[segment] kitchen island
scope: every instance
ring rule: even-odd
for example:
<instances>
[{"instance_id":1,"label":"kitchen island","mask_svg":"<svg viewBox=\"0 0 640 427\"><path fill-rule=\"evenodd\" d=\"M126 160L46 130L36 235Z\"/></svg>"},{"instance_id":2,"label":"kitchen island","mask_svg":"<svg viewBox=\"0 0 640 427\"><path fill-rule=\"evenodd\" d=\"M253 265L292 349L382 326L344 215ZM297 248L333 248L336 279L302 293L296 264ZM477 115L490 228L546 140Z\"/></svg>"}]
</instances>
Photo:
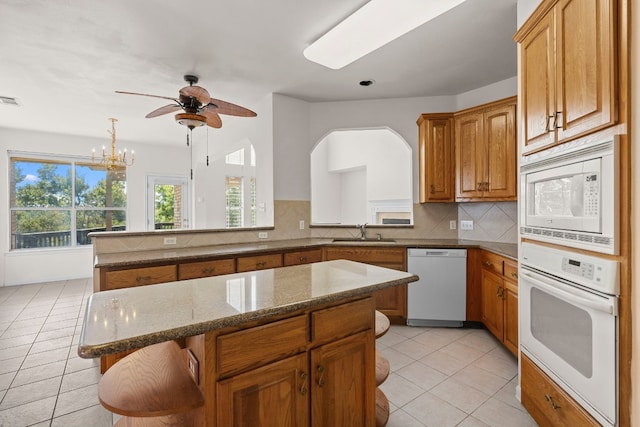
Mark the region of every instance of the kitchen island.
<instances>
[{"instance_id":1,"label":"kitchen island","mask_svg":"<svg viewBox=\"0 0 640 427\"><path fill-rule=\"evenodd\" d=\"M111 410L124 415L118 425L144 425L135 421L158 417L168 424L185 416L190 424L208 426L243 425L375 425L375 308L373 292L417 281L417 275L350 261L338 260L99 292L90 297L78 349L80 357L91 358L145 347L113 366L102 379L99 392L102 403ZM202 403L179 405L168 400L177 413L157 407L157 394L176 395L176 389L158 390L158 384L173 386L166 379L168 370L193 380ZM137 396L144 392L144 385L150 383L152 399L136 398L140 403L137 407L120 407L121 403L132 405L126 397L127 390L135 390ZM173 360L167 361L153 350L169 340L175 342ZM153 381L153 375L160 376L160 381Z\"/></svg>"}]
</instances>

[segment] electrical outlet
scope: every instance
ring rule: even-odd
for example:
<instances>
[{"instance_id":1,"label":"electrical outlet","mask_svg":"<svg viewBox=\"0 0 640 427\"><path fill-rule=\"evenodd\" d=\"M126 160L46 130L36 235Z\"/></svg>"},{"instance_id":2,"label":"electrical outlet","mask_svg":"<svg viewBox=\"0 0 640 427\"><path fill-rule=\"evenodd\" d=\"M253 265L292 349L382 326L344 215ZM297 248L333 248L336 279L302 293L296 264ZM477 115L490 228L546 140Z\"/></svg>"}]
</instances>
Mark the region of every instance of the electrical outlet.
<instances>
[{"instance_id":1,"label":"electrical outlet","mask_svg":"<svg viewBox=\"0 0 640 427\"><path fill-rule=\"evenodd\" d=\"M175 245L177 242L177 238L175 237L165 237L164 240L164 244L167 245Z\"/></svg>"},{"instance_id":2,"label":"electrical outlet","mask_svg":"<svg viewBox=\"0 0 640 427\"><path fill-rule=\"evenodd\" d=\"M456 230L457 227L456 222L455 220L450 220L450 230Z\"/></svg>"},{"instance_id":3,"label":"electrical outlet","mask_svg":"<svg viewBox=\"0 0 640 427\"><path fill-rule=\"evenodd\" d=\"M304 220L300 220L299 223L299 229L304 230L305 226L305 224Z\"/></svg>"},{"instance_id":4,"label":"electrical outlet","mask_svg":"<svg viewBox=\"0 0 640 427\"><path fill-rule=\"evenodd\" d=\"M474 225L472 220L461 220L460 223L460 229L463 230L472 230L474 229Z\"/></svg>"},{"instance_id":5,"label":"electrical outlet","mask_svg":"<svg viewBox=\"0 0 640 427\"><path fill-rule=\"evenodd\" d=\"M197 386L199 383L199 364L197 359L193 353L190 349L186 349L188 368L190 375Z\"/></svg>"},{"instance_id":6,"label":"electrical outlet","mask_svg":"<svg viewBox=\"0 0 640 427\"><path fill-rule=\"evenodd\" d=\"M266 232L259 232L258 234L258 238L261 239L267 239L268 237L268 233Z\"/></svg>"}]
</instances>

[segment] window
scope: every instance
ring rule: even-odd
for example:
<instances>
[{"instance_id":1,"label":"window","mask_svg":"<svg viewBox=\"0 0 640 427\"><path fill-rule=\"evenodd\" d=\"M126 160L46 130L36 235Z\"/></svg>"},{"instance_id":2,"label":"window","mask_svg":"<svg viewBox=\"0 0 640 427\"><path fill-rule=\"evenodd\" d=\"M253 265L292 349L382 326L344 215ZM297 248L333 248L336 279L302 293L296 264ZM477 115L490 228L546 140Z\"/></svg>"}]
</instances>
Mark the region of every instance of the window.
<instances>
[{"instance_id":1,"label":"window","mask_svg":"<svg viewBox=\"0 0 640 427\"><path fill-rule=\"evenodd\" d=\"M180 229L189 228L189 178L183 177L157 176L151 175L147 177L147 187L148 191L147 198L147 230L170 229Z\"/></svg>"},{"instance_id":2,"label":"window","mask_svg":"<svg viewBox=\"0 0 640 427\"><path fill-rule=\"evenodd\" d=\"M227 176L225 180L226 198L226 228L243 227L243 206L242 202L243 198L243 181L242 177L235 177Z\"/></svg>"},{"instance_id":3,"label":"window","mask_svg":"<svg viewBox=\"0 0 640 427\"><path fill-rule=\"evenodd\" d=\"M10 155L10 178L9 182L11 250L36 248L73 247L91 244L88 233L95 231L118 231L126 229L126 169L108 171L85 160L25 155Z\"/></svg>"}]
</instances>

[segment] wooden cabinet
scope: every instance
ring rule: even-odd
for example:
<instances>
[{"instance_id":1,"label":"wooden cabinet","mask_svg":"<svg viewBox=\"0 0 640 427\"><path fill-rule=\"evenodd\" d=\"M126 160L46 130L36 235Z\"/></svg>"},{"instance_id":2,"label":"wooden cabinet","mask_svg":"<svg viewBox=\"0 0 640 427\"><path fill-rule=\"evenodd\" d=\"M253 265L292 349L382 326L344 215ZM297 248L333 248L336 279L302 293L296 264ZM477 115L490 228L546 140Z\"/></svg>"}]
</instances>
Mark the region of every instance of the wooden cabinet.
<instances>
[{"instance_id":1,"label":"wooden cabinet","mask_svg":"<svg viewBox=\"0 0 640 427\"><path fill-rule=\"evenodd\" d=\"M324 260L330 260L343 259L371 264L383 267L404 271L406 271L406 248L374 247L365 246L337 247L324 247ZM375 292L376 305L376 309L385 314L390 319L392 323L401 324L406 324L407 308L407 285L402 285Z\"/></svg>"},{"instance_id":2,"label":"wooden cabinet","mask_svg":"<svg viewBox=\"0 0 640 427\"><path fill-rule=\"evenodd\" d=\"M283 265L286 266L306 264L311 263L318 262L322 261L322 248L314 248L312 249L308 249L296 251L289 252L285 252L283 256Z\"/></svg>"},{"instance_id":3,"label":"wooden cabinet","mask_svg":"<svg viewBox=\"0 0 640 427\"><path fill-rule=\"evenodd\" d=\"M228 274L235 273L235 260L233 257L228 259L210 260L199 262L182 263L178 265L178 280L184 280Z\"/></svg>"},{"instance_id":4,"label":"wooden cabinet","mask_svg":"<svg viewBox=\"0 0 640 427\"><path fill-rule=\"evenodd\" d=\"M215 418L218 427L259 426L370 426L375 425L375 371L374 300L369 297L266 324L217 336Z\"/></svg>"},{"instance_id":5,"label":"wooden cabinet","mask_svg":"<svg viewBox=\"0 0 640 427\"><path fill-rule=\"evenodd\" d=\"M104 274L102 282L105 286L100 290L108 290L148 285L173 281L177 280L176 265L163 265L161 266L155 266L118 270L103 272Z\"/></svg>"},{"instance_id":6,"label":"wooden cabinet","mask_svg":"<svg viewBox=\"0 0 640 427\"><path fill-rule=\"evenodd\" d=\"M530 19L513 38L519 43L520 56L520 89L522 110L523 154L528 154L578 137L615 124L617 120L616 43L615 0L549 0L542 3Z\"/></svg>"},{"instance_id":7,"label":"wooden cabinet","mask_svg":"<svg viewBox=\"0 0 640 427\"><path fill-rule=\"evenodd\" d=\"M453 153L454 149L453 142L453 114L448 112L443 114L422 114L417 121L419 140L419 174L420 202L455 202L454 162Z\"/></svg>"},{"instance_id":8,"label":"wooden cabinet","mask_svg":"<svg viewBox=\"0 0 640 427\"><path fill-rule=\"evenodd\" d=\"M521 400L523 405L540 427L570 426L601 426L589 414L524 354L521 355Z\"/></svg>"},{"instance_id":9,"label":"wooden cabinet","mask_svg":"<svg viewBox=\"0 0 640 427\"><path fill-rule=\"evenodd\" d=\"M243 272L282 267L283 263L283 258L281 253L274 254L270 254L241 257L237 257L237 272Z\"/></svg>"},{"instance_id":10,"label":"wooden cabinet","mask_svg":"<svg viewBox=\"0 0 640 427\"><path fill-rule=\"evenodd\" d=\"M481 257L481 291L482 321L489 331L501 341L515 356L518 352L518 298L517 275L517 262L487 251L483 251Z\"/></svg>"},{"instance_id":11,"label":"wooden cabinet","mask_svg":"<svg viewBox=\"0 0 640 427\"><path fill-rule=\"evenodd\" d=\"M517 194L515 109L516 97L504 100L460 112L455 114L456 196L457 201L491 200L498 201L516 200Z\"/></svg>"}]
</instances>

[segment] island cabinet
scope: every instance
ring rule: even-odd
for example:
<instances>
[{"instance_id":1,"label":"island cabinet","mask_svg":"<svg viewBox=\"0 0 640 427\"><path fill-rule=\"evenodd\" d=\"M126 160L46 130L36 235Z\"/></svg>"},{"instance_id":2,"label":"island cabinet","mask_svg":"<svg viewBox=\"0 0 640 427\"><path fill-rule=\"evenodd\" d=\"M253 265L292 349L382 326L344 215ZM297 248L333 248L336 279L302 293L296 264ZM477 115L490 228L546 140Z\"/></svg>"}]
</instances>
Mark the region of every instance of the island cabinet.
<instances>
[{"instance_id":1,"label":"island cabinet","mask_svg":"<svg viewBox=\"0 0 640 427\"><path fill-rule=\"evenodd\" d=\"M375 365L374 298L366 298L327 307L279 320L242 329L233 328L186 339L199 360L200 385L206 395L216 401L202 415L202 425L222 427L253 426L375 426ZM204 348L215 349L215 355L201 353Z\"/></svg>"},{"instance_id":2,"label":"island cabinet","mask_svg":"<svg viewBox=\"0 0 640 427\"><path fill-rule=\"evenodd\" d=\"M519 44L520 71L519 77L522 110L523 154L528 154L593 132L615 124L617 120L616 41L616 0L545 0L516 34L514 38Z\"/></svg>"},{"instance_id":3,"label":"island cabinet","mask_svg":"<svg viewBox=\"0 0 640 427\"><path fill-rule=\"evenodd\" d=\"M456 201L473 201L477 200L490 201L515 201L517 196L516 154L517 154L515 119L516 97L507 99L461 111L455 114L455 163Z\"/></svg>"},{"instance_id":4,"label":"island cabinet","mask_svg":"<svg viewBox=\"0 0 640 427\"><path fill-rule=\"evenodd\" d=\"M455 195L453 129L454 128L453 113L436 113L432 114L423 114L418 118L419 154L419 189L420 203L429 202L455 202Z\"/></svg>"},{"instance_id":5,"label":"island cabinet","mask_svg":"<svg viewBox=\"0 0 640 427\"><path fill-rule=\"evenodd\" d=\"M518 355L518 309L517 262L488 251L482 251L481 258L481 311L482 321L489 331L505 345L514 355Z\"/></svg>"},{"instance_id":6,"label":"island cabinet","mask_svg":"<svg viewBox=\"0 0 640 427\"><path fill-rule=\"evenodd\" d=\"M406 260L406 248L381 247L367 246L333 246L335 247L324 247L324 260L332 260L343 259L371 264L402 271L407 271ZM376 309L386 315L393 324L406 324L407 310L407 285L401 285L375 292L376 305Z\"/></svg>"}]
</instances>

